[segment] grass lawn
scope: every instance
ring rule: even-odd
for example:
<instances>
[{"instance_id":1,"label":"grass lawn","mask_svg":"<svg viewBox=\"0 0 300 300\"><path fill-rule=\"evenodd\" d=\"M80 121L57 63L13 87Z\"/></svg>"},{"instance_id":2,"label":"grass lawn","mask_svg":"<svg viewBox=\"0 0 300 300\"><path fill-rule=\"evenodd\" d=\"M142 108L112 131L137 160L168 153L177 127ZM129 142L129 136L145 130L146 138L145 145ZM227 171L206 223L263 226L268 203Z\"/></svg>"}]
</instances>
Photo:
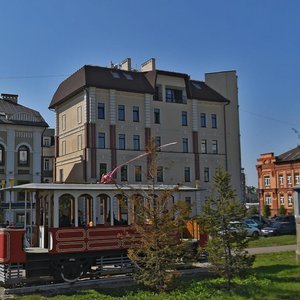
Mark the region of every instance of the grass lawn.
<instances>
[{"instance_id":1,"label":"grass lawn","mask_svg":"<svg viewBox=\"0 0 300 300\"><path fill-rule=\"evenodd\" d=\"M117 299L130 300L145 300L149 299L160 300L174 300L178 299L183 300L187 299L192 300L206 299L223 300L240 300L244 299L257 300L273 300L278 299L300 300L300 265L296 264L295 259L295 252L280 252L276 253L262 254L258 255L253 269L253 273L249 278L242 280L236 280L233 290L229 293L224 290L224 281L220 279L210 278L180 279L176 284L176 289L167 293L155 293L134 287L126 288L118 288L102 290L85 290L79 291L72 295L64 295L48 296L47 298L37 295L26 296L18 299L27 300L38 300L42 299L61 300L96 300L100 299L109 300Z\"/></svg>"},{"instance_id":2,"label":"grass lawn","mask_svg":"<svg viewBox=\"0 0 300 300\"><path fill-rule=\"evenodd\" d=\"M249 248L264 247L273 246L288 245L292 245L296 244L296 235L281 235L283 236L264 237L259 237L259 238L254 240L250 240L249 244Z\"/></svg>"}]
</instances>

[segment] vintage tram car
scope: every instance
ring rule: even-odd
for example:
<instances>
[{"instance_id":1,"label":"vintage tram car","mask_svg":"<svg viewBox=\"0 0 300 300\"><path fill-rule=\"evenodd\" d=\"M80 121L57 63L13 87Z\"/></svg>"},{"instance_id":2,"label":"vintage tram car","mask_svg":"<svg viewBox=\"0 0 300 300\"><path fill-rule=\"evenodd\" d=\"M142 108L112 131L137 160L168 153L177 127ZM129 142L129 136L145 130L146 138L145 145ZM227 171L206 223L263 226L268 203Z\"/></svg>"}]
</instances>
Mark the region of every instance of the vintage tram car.
<instances>
[{"instance_id":1,"label":"vintage tram car","mask_svg":"<svg viewBox=\"0 0 300 300\"><path fill-rule=\"evenodd\" d=\"M143 202L143 193L154 187L145 185L118 187L114 184L45 184L31 183L4 189L6 193L23 193L25 200L24 224L22 228L8 227L0 229L0 282L4 285L11 285L38 280L62 280L71 282L85 276L94 277L110 272L128 272L132 266L127 256L127 250L133 243L138 242L138 237L131 225L134 221L135 216L132 208L132 197L139 197ZM180 186L170 198L171 202L187 198L196 201L200 198L199 189L184 186ZM171 186L161 185L154 188L155 192L159 193L175 187ZM198 205L194 205L192 214L195 214Z\"/></svg>"}]
</instances>

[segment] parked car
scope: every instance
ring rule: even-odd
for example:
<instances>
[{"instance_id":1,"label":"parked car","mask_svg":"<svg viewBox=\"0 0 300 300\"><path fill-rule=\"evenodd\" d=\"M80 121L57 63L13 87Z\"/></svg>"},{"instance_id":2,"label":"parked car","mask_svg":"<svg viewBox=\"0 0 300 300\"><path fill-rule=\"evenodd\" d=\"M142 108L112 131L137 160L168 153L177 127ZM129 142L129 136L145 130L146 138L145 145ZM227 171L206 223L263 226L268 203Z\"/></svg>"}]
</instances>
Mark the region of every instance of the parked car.
<instances>
[{"instance_id":1,"label":"parked car","mask_svg":"<svg viewBox=\"0 0 300 300\"><path fill-rule=\"evenodd\" d=\"M278 222L288 222L295 223L295 216L293 215L285 215L283 216L278 216L274 218L271 218L270 221L271 223Z\"/></svg>"},{"instance_id":2,"label":"parked car","mask_svg":"<svg viewBox=\"0 0 300 300\"><path fill-rule=\"evenodd\" d=\"M249 216L248 219L252 219L253 220L258 224L259 224L259 229L260 229L268 225L269 225L269 221L264 218L263 216L259 215L251 215L253 216Z\"/></svg>"},{"instance_id":3,"label":"parked car","mask_svg":"<svg viewBox=\"0 0 300 300\"><path fill-rule=\"evenodd\" d=\"M296 234L296 226L295 222L275 222L269 226L262 229L261 232L263 236L271 236L289 234Z\"/></svg>"},{"instance_id":4,"label":"parked car","mask_svg":"<svg viewBox=\"0 0 300 300\"><path fill-rule=\"evenodd\" d=\"M253 227L257 227L259 229L261 228L261 224L260 224L254 220L250 218L246 218L242 220L244 221L243 222Z\"/></svg>"},{"instance_id":5,"label":"parked car","mask_svg":"<svg viewBox=\"0 0 300 300\"><path fill-rule=\"evenodd\" d=\"M242 229L246 231L246 235L249 237L257 237L262 234L261 233L261 232L257 227L249 225L247 223L239 221L233 221L235 222L230 222L230 228L231 230L235 230Z\"/></svg>"}]
</instances>

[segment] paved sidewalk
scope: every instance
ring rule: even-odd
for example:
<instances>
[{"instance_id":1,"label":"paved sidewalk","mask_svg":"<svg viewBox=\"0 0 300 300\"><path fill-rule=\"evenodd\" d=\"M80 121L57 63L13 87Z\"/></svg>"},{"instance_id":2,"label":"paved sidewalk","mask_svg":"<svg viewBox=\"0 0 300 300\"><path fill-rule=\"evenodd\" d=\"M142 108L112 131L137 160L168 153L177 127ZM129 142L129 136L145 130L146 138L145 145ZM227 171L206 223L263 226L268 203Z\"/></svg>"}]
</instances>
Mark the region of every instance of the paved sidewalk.
<instances>
[{"instance_id":1,"label":"paved sidewalk","mask_svg":"<svg viewBox=\"0 0 300 300\"><path fill-rule=\"evenodd\" d=\"M285 245L281 246L274 246L268 247L250 248L248 250L251 255L252 254L270 253L274 252L289 251L296 251L296 245Z\"/></svg>"}]
</instances>

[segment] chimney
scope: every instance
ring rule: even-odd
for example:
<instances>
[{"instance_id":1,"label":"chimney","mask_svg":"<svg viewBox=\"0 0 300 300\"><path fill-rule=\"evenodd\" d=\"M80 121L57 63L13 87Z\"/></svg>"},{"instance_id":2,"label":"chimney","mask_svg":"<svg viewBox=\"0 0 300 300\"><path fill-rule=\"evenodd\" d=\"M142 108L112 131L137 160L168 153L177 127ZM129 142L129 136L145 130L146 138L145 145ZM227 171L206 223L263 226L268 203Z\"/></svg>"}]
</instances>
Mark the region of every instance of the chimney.
<instances>
[{"instance_id":1,"label":"chimney","mask_svg":"<svg viewBox=\"0 0 300 300\"><path fill-rule=\"evenodd\" d=\"M141 67L141 72L146 72L155 70L155 58L152 58L142 64Z\"/></svg>"},{"instance_id":2,"label":"chimney","mask_svg":"<svg viewBox=\"0 0 300 300\"><path fill-rule=\"evenodd\" d=\"M1 100L6 100L16 103L18 103L18 95L14 94L5 94L1 93Z\"/></svg>"},{"instance_id":3,"label":"chimney","mask_svg":"<svg viewBox=\"0 0 300 300\"><path fill-rule=\"evenodd\" d=\"M127 58L122 62L120 64L120 69L123 70L127 71L131 71L131 58Z\"/></svg>"}]
</instances>

